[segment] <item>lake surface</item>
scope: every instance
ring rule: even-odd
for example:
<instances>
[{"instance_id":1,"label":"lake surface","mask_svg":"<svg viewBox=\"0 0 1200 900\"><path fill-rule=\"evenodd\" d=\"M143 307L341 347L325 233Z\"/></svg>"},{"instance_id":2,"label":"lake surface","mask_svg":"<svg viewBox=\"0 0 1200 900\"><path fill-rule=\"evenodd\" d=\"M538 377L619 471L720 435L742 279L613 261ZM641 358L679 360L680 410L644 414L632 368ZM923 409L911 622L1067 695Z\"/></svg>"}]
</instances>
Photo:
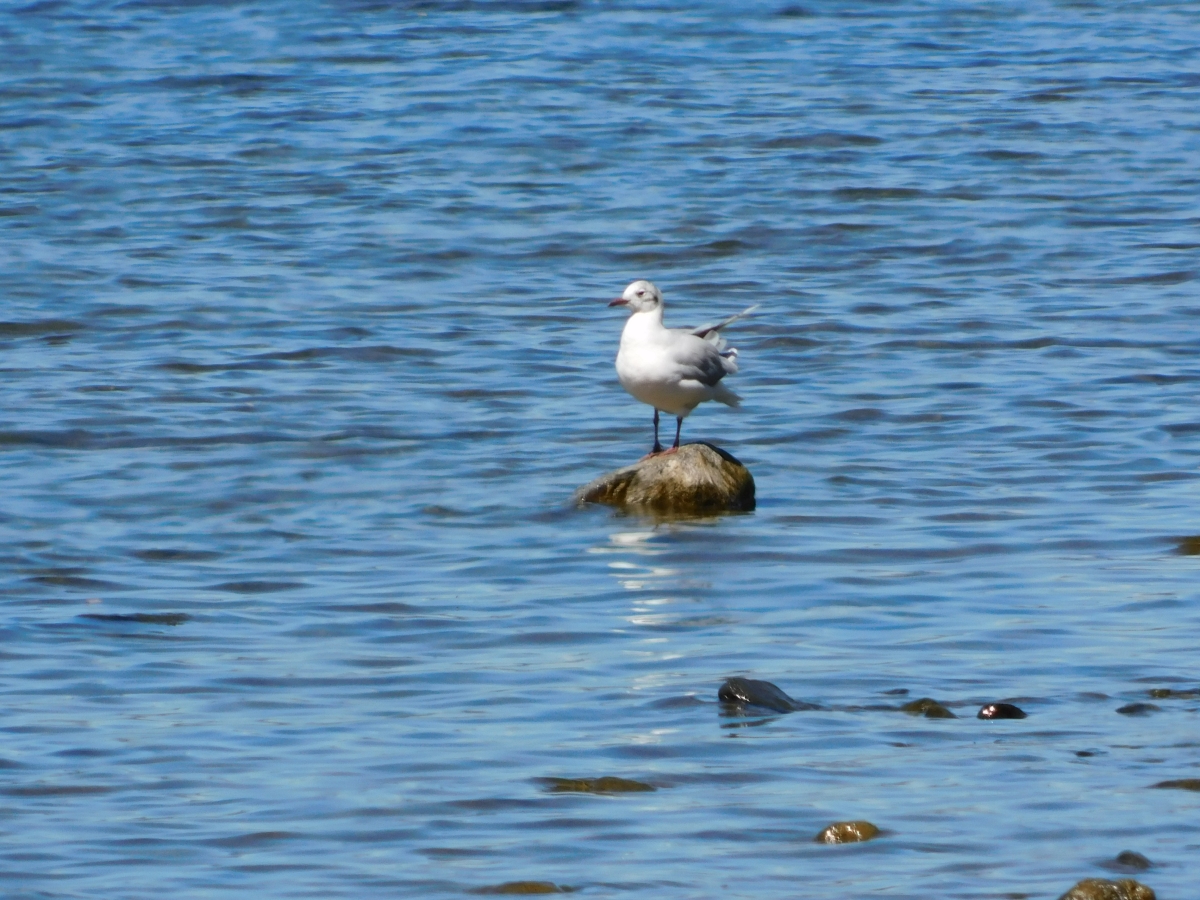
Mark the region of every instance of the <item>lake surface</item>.
<instances>
[{"instance_id":1,"label":"lake surface","mask_svg":"<svg viewBox=\"0 0 1200 900\"><path fill-rule=\"evenodd\" d=\"M1126 849L1156 864L1135 876L1169 899L1196 896L1200 793L1150 787L1200 770L1200 555L1200 422L1200 7L1193 3L699 2L681 9L650 3L129 2L52 0L0 9L0 589L0 891L9 898L450 897L515 880L545 881L612 898L1054 898ZM695 325L758 303L762 310L728 330L740 352L742 409L705 405L684 423L683 439L715 441L747 464L758 482L754 514L661 522L569 504L575 487L648 451L652 413L620 390L612 365L624 316L604 303L640 276L664 289L668 324ZM730 715L715 696L729 675L766 679L824 709L775 717ZM657 791L606 796L552 792L544 778L636 778ZM884 835L857 847L812 843L826 824L868 818ZM1008 698L1027 711L1023 721L978 721L978 705ZM910 718L898 705L928 695L960 718Z\"/></svg>"}]
</instances>

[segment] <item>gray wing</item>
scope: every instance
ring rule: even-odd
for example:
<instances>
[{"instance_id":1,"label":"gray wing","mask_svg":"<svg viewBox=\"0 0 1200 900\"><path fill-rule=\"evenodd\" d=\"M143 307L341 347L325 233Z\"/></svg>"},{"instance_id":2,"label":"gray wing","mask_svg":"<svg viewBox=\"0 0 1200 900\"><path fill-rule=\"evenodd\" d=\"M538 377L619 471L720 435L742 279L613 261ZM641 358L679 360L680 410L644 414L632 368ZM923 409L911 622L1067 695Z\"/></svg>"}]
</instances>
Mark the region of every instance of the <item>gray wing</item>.
<instances>
[{"instance_id":1,"label":"gray wing","mask_svg":"<svg viewBox=\"0 0 1200 900\"><path fill-rule=\"evenodd\" d=\"M678 331L671 347L671 358L681 379L697 380L706 386L713 387L727 374L738 371L735 361L736 351L727 351L724 355L714 343L707 339L686 331Z\"/></svg>"}]
</instances>

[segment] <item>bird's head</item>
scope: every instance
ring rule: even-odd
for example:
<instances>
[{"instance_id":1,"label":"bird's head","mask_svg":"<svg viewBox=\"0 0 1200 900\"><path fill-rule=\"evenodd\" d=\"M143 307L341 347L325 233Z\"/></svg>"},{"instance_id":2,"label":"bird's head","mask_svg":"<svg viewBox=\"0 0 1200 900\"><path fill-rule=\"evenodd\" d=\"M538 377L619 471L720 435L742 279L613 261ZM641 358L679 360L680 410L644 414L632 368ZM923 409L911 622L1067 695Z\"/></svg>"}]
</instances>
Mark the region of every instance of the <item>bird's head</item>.
<instances>
[{"instance_id":1,"label":"bird's head","mask_svg":"<svg viewBox=\"0 0 1200 900\"><path fill-rule=\"evenodd\" d=\"M625 306L633 312L648 312L661 307L663 301L661 292L654 284L646 280L637 280L628 285L621 297L610 302L608 306Z\"/></svg>"}]
</instances>

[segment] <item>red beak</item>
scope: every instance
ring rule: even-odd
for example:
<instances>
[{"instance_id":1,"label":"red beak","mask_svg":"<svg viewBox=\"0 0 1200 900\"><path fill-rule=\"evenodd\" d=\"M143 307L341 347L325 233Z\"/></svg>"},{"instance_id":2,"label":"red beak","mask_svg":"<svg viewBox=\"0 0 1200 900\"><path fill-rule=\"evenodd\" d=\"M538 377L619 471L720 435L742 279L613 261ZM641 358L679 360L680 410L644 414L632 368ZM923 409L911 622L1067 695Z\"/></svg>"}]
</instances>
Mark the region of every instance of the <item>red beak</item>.
<instances>
[{"instance_id":1,"label":"red beak","mask_svg":"<svg viewBox=\"0 0 1200 900\"><path fill-rule=\"evenodd\" d=\"M615 299L608 303L609 307L624 305L628 305L628 300L622 297L620 297Z\"/></svg>"}]
</instances>

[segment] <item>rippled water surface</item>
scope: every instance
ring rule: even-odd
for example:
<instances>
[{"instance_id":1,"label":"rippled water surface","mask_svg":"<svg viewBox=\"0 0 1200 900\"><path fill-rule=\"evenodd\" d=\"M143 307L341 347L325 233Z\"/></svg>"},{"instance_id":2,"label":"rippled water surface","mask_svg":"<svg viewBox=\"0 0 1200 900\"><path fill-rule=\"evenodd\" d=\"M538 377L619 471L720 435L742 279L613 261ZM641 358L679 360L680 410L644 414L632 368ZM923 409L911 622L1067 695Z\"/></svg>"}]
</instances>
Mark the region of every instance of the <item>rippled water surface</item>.
<instances>
[{"instance_id":1,"label":"rippled water surface","mask_svg":"<svg viewBox=\"0 0 1200 900\"><path fill-rule=\"evenodd\" d=\"M449 897L515 880L553 882L595 897L1053 898L1127 848L1155 863L1136 876L1168 899L1196 896L1200 794L1150 786L1200 775L1199 677L1200 493L1200 8L1193 3L758 2L731 4L47 1L0 8L0 581L4 594L0 655L0 888L6 897ZM729 333L740 350L742 409L702 406L684 425L684 439L716 441L751 467L760 499L754 514L665 522L569 505L575 487L649 449L651 411L620 391L611 366L623 317L603 304L637 276L657 281L677 326L763 304ZM766 679L824 709L774 717L728 715L715 693L729 675ZM657 791L607 795L554 790L551 778L636 778ZM853 848L811 842L827 823L868 818L883 836ZM1030 713L1021 721L978 721L978 705L1008 698ZM928 695L960 718L910 718L898 705Z\"/></svg>"}]
</instances>

